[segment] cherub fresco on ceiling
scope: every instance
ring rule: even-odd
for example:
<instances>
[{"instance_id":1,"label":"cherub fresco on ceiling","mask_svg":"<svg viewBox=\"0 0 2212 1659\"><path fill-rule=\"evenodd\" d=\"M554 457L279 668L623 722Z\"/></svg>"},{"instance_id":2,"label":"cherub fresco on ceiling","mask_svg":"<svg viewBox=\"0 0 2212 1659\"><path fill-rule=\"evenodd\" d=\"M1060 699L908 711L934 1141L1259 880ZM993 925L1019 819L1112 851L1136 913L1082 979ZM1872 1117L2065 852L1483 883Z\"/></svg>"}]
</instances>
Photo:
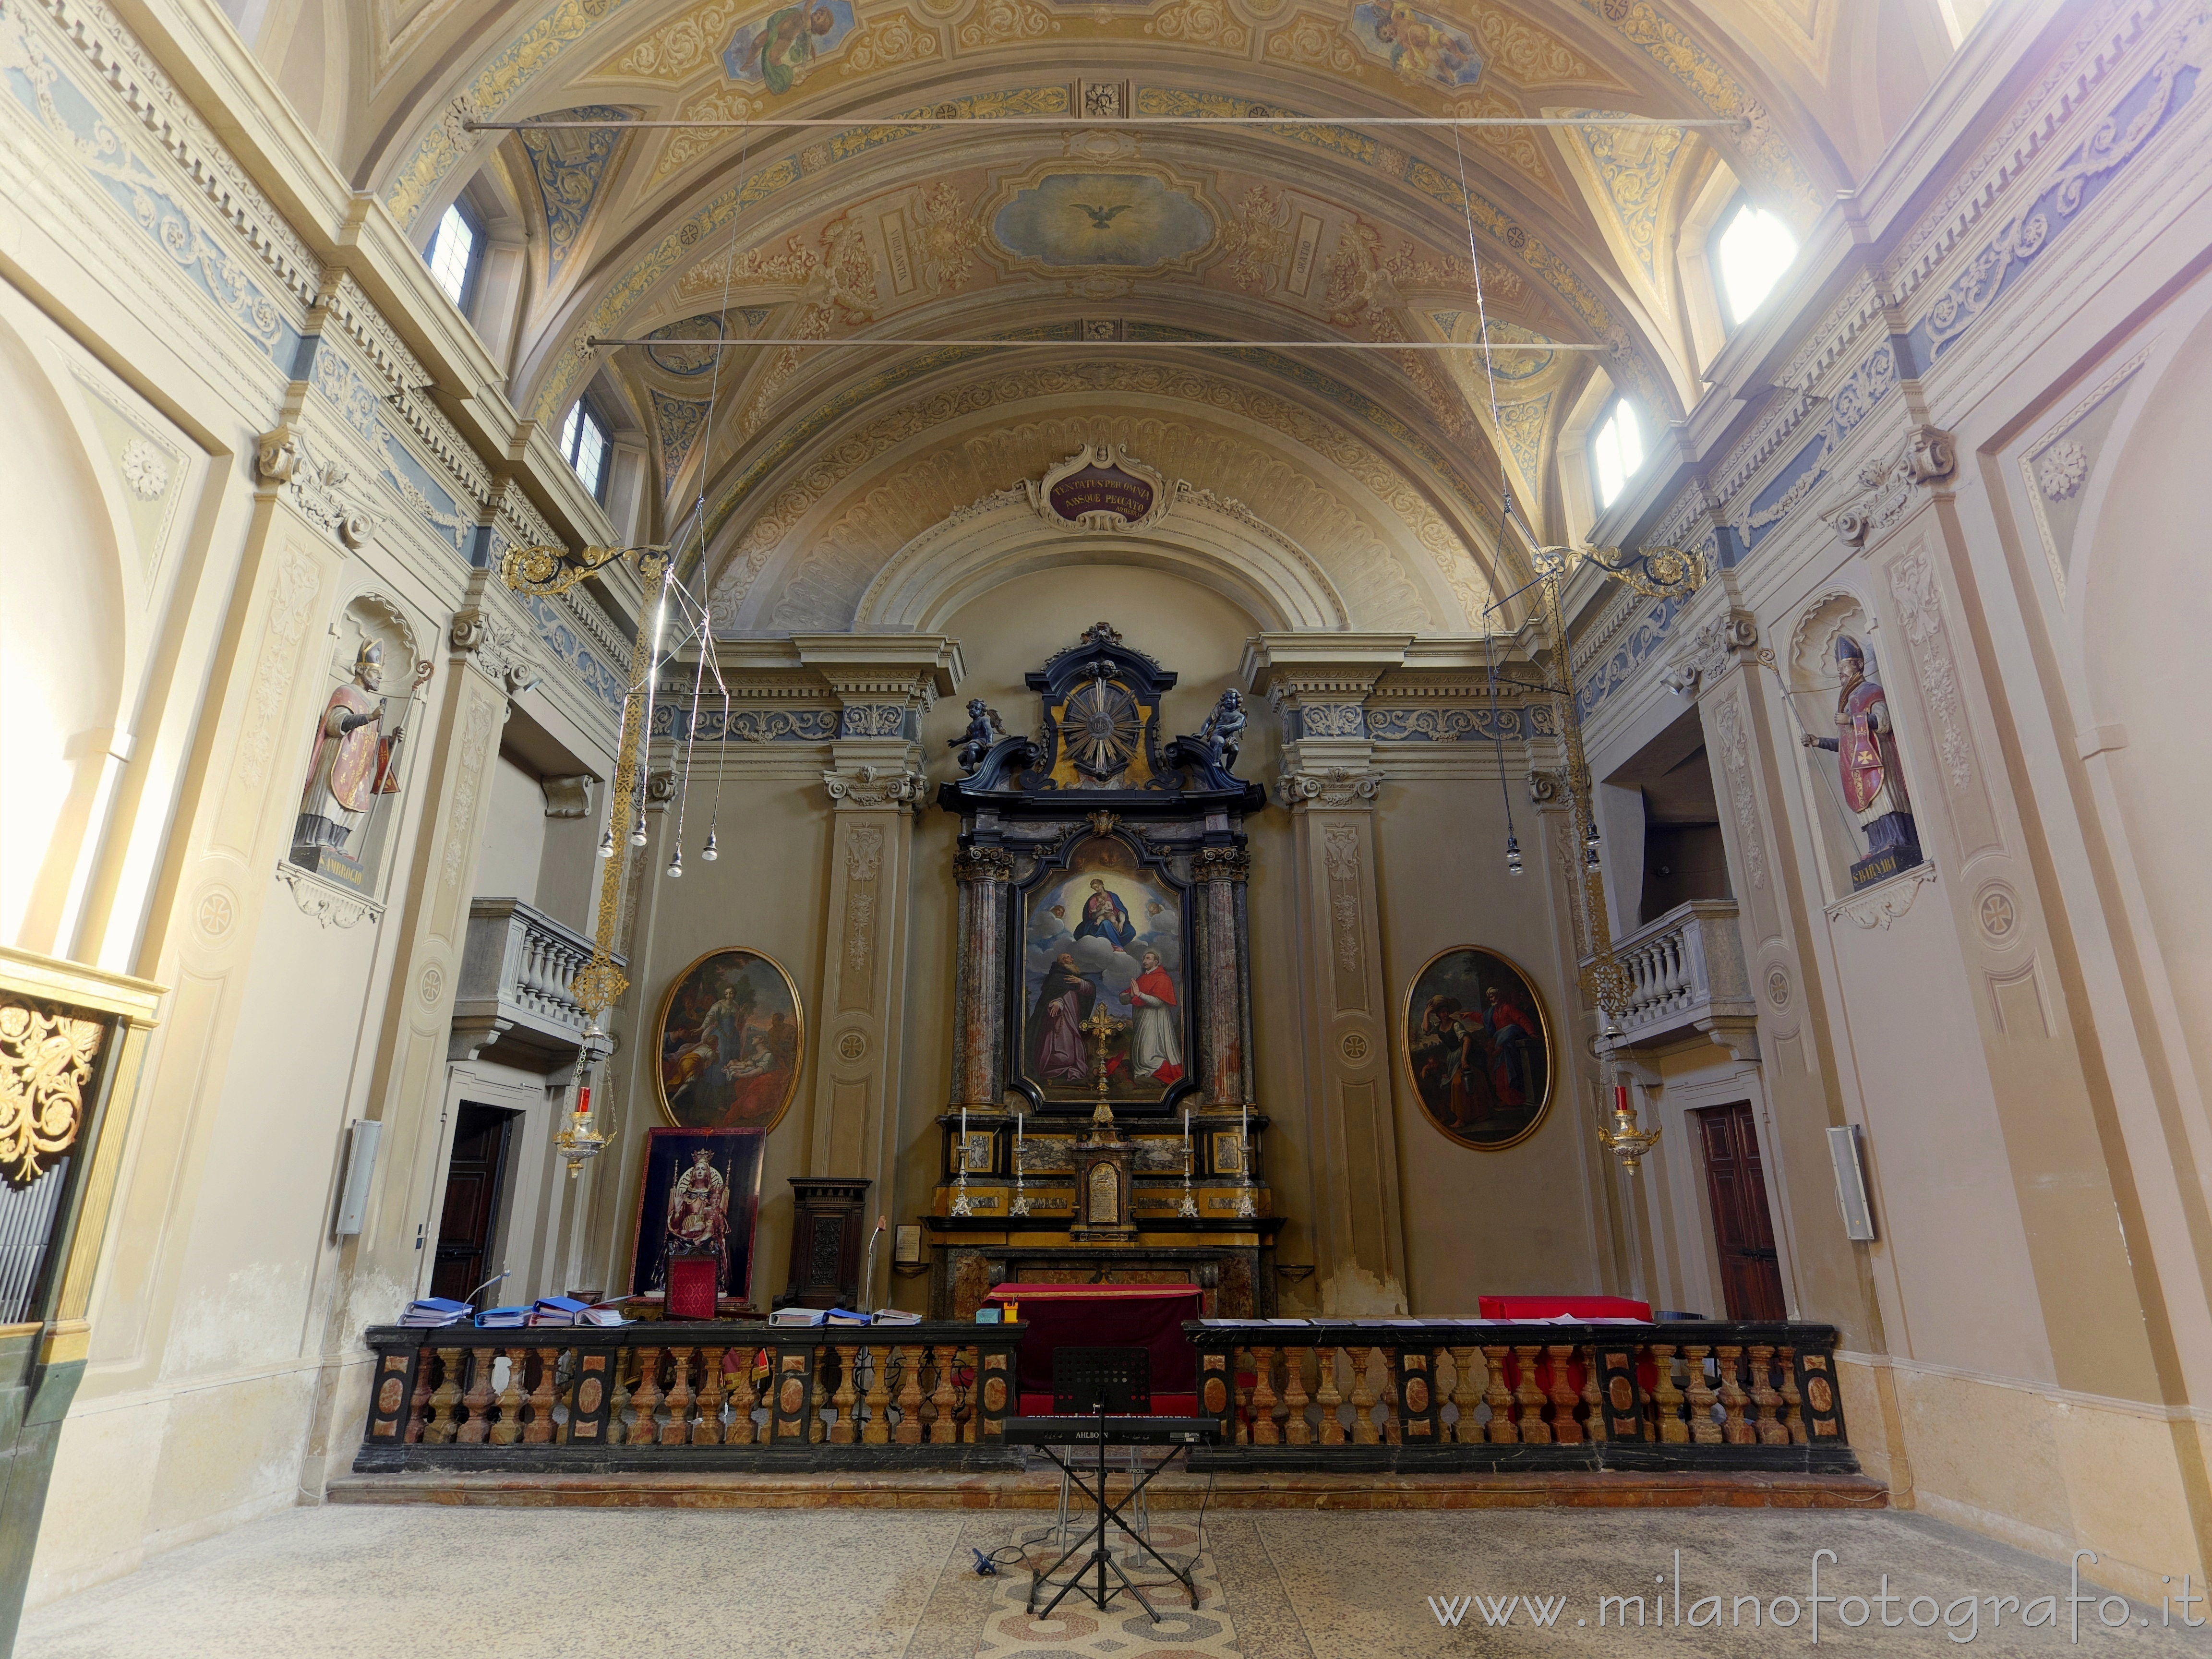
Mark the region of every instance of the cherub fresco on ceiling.
<instances>
[{"instance_id":1,"label":"cherub fresco on ceiling","mask_svg":"<svg viewBox=\"0 0 2212 1659\"><path fill-rule=\"evenodd\" d=\"M775 9L763 21L738 29L723 54L724 69L730 80L761 83L769 94L787 93L811 64L840 46L856 25L851 0L798 0L798 3Z\"/></svg>"},{"instance_id":2,"label":"cherub fresco on ceiling","mask_svg":"<svg viewBox=\"0 0 2212 1659\"><path fill-rule=\"evenodd\" d=\"M1449 90L1474 85L1482 73L1483 63L1468 36L1443 20L1394 0L1363 0L1353 5L1345 29L1356 45L1369 55L1388 64L1401 79L1411 84L1430 83Z\"/></svg>"}]
</instances>

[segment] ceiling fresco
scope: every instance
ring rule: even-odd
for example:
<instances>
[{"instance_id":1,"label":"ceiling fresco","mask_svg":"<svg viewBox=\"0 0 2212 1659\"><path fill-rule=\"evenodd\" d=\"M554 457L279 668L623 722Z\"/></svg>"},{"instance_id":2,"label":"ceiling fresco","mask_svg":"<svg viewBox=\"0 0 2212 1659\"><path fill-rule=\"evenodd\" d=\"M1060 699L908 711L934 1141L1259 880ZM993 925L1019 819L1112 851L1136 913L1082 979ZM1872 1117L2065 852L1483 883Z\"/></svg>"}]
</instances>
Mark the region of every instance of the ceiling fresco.
<instances>
[{"instance_id":1,"label":"ceiling fresco","mask_svg":"<svg viewBox=\"0 0 2212 1659\"><path fill-rule=\"evenodd\" d=\"M681 541L700 585L744 606L744 626L830 625L856 577L805 575L799 601L801 521L912 467L911 434L894 461L870 438L911 407L968 408L977 387L1057 384L1036 397L1105 398L1097 420L1131 418L1135 399L1204 394L1231 407L1280 463L1345 494L1307 529L1380 547L1405 570L1390 614L1423 629L1478 629L1488 595L1518 586L1519 543L1499 544L1501 501L1559 537L1557 433L1595 375L1635 393L1663 424L1695 386L1667 264L1686 178L1721 167L1801 229L1843 176L1801 96L1820 0L1748 0L1744 28L1715 27L1705 6L1637 0L541 0L470 8L376 0L386 83L374 140L348 163L416 237L472 178L507 180L535 251L514 351L513 395L527 416L556 423L586 386L625 402L658 469L652 535ZM1727 128L1389 127L1282 124L1202 130L1209 117L1527 117L1559 112L1737 121ZM1226 499L1264 473L1185 444L1181 475L1133 428L1132 454ZM838 520L837 560L890 559L904 511ZM1187 353L1169 341L1361 340L1376 351ZM608 119L594 131L471 132L465 120ZM984 466L956 474L987 494L1016 480ZM1020 339L1024 349L864 343ZM1481 312L1492 343L1501 349L1494 389L1481 370ZM1743 41L1790 36L1770 63ZM957 128L908 125L916 116L972 120ZM1363 454L1357 487L1337 451Z\"/></svg>"}]
</instances>

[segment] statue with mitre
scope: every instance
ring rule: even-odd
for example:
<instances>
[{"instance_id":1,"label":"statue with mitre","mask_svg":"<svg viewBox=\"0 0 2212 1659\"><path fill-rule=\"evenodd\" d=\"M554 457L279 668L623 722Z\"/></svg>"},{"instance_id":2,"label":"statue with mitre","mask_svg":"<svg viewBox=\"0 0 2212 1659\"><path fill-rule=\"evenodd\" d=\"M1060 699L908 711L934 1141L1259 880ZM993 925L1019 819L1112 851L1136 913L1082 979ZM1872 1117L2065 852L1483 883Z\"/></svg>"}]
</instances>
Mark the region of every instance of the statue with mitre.
<instances>
[{"instance_id":1,"label":"statue with mitre","mask_svg":"<svg viewBox=\"0 0 2212 1659\"><path fill-rule=\"evenodd\" d=\"M1805 745L1837 752L1843 798L1868 839L1869 854L1851 866L1854 891L1923 860L1898 755L1893 726L1881 684L1868 674L1863 650L1852 636L1839 635L1834 649L1841 680L1836 717L1838 737L1826 739L1805 733Z\"/></svg>"},{"instance_id":2,"label":"statue with mitre","mask_svg":"<svg viewBox=\"0 0 2212 1659\"><path fill-rule=\"evenodd\" d=\"M372 640L363 644L353 666L350 683L334 689L321 717L310 774L294 835L294 862L313 869L325 849L344 854L353 830L363 822L378 797L399 793L396 761L404 729L384 732L386 700L377 695L383 684L383 645Z\"/></svg>"}]
</instances>

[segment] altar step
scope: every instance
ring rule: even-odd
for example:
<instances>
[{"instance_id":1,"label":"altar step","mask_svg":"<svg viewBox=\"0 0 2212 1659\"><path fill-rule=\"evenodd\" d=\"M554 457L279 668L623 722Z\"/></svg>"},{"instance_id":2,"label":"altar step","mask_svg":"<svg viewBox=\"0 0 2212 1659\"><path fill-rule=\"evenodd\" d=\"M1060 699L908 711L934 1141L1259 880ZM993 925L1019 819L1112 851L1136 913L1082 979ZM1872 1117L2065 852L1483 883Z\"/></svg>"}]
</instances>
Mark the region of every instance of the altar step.
<instances>
[{"instance_id":1,"label":"altar step","mask_svg":"<svg viewBox=\"0 0 2212 1659\"><path fill-rule=\"evenodd\" d=\"M329 1482L327 1502L353 1504L438 1504L485 1507L1056 1509L1060 1480L1050 1471L967 1473L957 1472L608 1474L410 1473L344 1475ZM1769 1473L1607 1473L1424 1474L1223 1474L1212 1482L1212 1510L1432 1510L1503 1508L1674 1508L1881 1509L1890 1504L1887 1486L1863 1475ZM1194 1510L1208 1499L1206 1477L1178 1474L1158 1478L1148 1491L1153 1506Z\"/></svg>"}]
</instances>

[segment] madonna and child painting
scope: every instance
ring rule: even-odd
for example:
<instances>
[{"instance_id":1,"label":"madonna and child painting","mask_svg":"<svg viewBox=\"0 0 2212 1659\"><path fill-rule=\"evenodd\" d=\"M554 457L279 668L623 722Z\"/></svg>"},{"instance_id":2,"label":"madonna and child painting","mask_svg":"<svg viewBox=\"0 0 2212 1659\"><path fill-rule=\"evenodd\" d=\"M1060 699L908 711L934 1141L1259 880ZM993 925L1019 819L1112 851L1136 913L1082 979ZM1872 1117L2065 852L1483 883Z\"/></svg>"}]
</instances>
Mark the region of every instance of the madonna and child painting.
<instances>
[{"instance_id":1,"label":"madonna and child painting","mask_svg":"<svg viewBox=\"0 0 2212 1659\"><path fill-rule=\"evenodd\" d=\"M1161 1103L1187 1075L1190 1042L1184 969L1182 893L1115 837L1092 837L1076 847L1065 870L1054 872L1026 894L1021 1042L1024 1075L1048 1106L1093 1103L1101 1066L1097 1013L1102 1008L1115 1027L1104 1031L1103 1070L1109 1101L1133 1105Z\"/></svg>"},{"instance_id":2,"label":"madonna and child painting","mask_svg":"<svg viewBox=\"0 0 2212 1659\"><path fill-rule=\"evenodd\" d=\"M1440 1131L1461 1145L1480 1150L1502 1150L1531 1135L1544 1117L1557 1067L1541 999L1522 971L1504 957L1479 947L1463 946L1441 952L1422 967L1409 988L1402 1044L1411 1080L1423 1111Z\"/></svg>"},{"instance_id":3,"label":"madonna and child painting","mask_svg":"<svg viewBox=\"0 0 2212 1659\"><path fill-rule=\"evenodd\" d=\"M657 1034L656 1086L663 1113L673 1126L687 1128L774 1128L794 1095L804 1027L796 986L774 958L750 950L732 947L702 957L678 975L664 1002Z\"/></svg>"}]
</instances>

